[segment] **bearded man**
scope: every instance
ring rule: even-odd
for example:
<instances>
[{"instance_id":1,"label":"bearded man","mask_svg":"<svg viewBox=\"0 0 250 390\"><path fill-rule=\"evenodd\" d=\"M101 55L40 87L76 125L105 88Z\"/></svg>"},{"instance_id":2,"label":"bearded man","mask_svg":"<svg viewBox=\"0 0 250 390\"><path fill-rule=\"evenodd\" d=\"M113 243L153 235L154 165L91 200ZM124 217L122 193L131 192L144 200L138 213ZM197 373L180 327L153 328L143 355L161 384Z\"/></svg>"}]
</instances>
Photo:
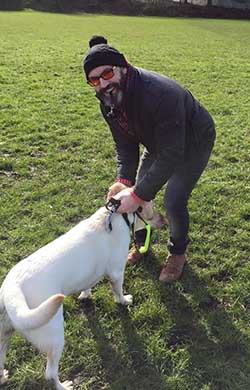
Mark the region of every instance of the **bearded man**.
<instances>
[{"instance_id":1,"label":"bearded man","mask_svg":"<svg viewBox=\"0 0 250 390\"><path fill-rule=\"evenodd\" d=\"M144 202L153 200L162 187L167 183L164 198L164 206L168 217L170 234L168 244L169 254L158 279L163 282L173 282L181 277L186 260L186 251L189 241L189 222L188 201L192 191L208 162L215 140L215 127L212 117L191 93L176 82L165 76L133 66L127 62L123 54L109 44L103 36L93 36L89 42L89 50L84 59L83 66L88 84L94 88L103 116L110 128L115 144L117 156L118 169L116 182L109 188L108 198L112 197L119 191L117 183L123 183L129 187L126 191L122 191L120 197L121 204L117 212L130 213L136 211ZM134 247L129 252L128 261L133 264L142 259L143 255ZM143 230L136 233L137 247L143 245L146 232ZM144 151L140 159L139 147L141 143L144 147Z\"/></svg>"}]
</instances>

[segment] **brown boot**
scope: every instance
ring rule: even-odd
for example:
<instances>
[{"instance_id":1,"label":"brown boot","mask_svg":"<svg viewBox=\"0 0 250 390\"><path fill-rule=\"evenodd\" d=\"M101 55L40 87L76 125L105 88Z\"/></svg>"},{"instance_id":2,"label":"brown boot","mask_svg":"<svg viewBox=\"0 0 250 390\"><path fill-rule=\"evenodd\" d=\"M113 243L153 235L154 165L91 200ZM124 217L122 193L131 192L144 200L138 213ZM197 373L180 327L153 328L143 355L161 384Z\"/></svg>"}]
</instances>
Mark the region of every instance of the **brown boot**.
<instances>
[{"instance_id":1,"label":"brown boot","mask_svg":"<svg viewBox=\"0 0 250 390\"><path fill-rule=\"evenodd\" d=\"M164 265L160 274L159 280L162 282L170 283L175 281L179 279L181 277L186 259L186 258L185 254L180 255L172 254L167 258L165 265Z\"/></svg>"},{"instance_id":2,"label":"brown boot","mask_svg":"<svg viewBox=\"0 0 250 390\"><path fill-rule=\"evenodd\" d=\"M129 251L127 260L129 264L133 265L142 260L146 257L149 252L149 249L146 253L142 254L140 253L136 247L132 247ZM137 244L137 248L138 246L139 248L144 245L142 242L141 244Z\"/></svg>"}]
</instances>

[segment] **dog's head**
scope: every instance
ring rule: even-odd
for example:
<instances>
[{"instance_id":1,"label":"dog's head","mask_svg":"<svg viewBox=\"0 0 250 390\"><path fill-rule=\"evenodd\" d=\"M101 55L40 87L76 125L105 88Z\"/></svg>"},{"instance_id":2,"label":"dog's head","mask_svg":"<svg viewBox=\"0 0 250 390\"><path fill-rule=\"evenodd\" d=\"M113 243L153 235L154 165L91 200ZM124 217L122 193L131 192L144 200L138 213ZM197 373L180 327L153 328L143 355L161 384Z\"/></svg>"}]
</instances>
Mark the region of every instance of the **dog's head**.
<instances>
[{"instance_id":1,"label":"dog's head","mask_svg":"<svg viewBox=\"0 0 250 390\"><path fill-rule=\"evenodd\" d=\"M157 228L161 228L166 225L166 220L163 215L157 212L153 209L153 203L152 201L146 202L146 200L143 204L142 209L139 213L144 220L150 224L152 228L157 229ZM122 183L116 182L113 186L115 190L116 194L117 194L128 188L127 186ZM137 219L136 225L136 230L139 230L144 228L145 226L143 222L138 217ZM116 196L113 197L116 198Z\"/></svg>"},{"instance_id":2,"label":"dog's head","mask_svg":"<svg viewBox=\"0 0 250 390\"><path fill-rule=\"evenodd\" d=\"M143 206L142 207L142 211L138 213L142 216L142 218L145 220L150 224L152 228L157 229L157 228L161 228L166 225L166 221L163 215L155 211L153 207L153 202L151 201L149 202L144 202Z\"/></svg>"}]
</instances>

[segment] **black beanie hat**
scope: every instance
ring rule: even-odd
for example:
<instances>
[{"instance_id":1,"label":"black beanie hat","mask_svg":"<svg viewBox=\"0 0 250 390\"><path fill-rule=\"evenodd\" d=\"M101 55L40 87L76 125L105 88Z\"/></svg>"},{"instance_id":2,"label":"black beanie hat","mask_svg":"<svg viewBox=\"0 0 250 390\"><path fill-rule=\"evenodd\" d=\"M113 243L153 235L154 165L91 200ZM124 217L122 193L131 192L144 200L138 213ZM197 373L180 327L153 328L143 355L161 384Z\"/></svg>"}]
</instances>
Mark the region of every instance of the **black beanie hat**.
<instances>
[{"instance_id":1,"label":"black beanie hat","mask_svg":"<svg viewBox=\"0 0 250 390\"><path fill-rule=\"evenodd\" d=\"M116 49L109 45L106 39L102 36L93 36L88 43L90 48L85 57L83 63L84 71L88 80L88 75L91 70L99 66L105 65L109 65L125 67L127 66L126 60L123 54Z\"/></svg>"}]
</instances>

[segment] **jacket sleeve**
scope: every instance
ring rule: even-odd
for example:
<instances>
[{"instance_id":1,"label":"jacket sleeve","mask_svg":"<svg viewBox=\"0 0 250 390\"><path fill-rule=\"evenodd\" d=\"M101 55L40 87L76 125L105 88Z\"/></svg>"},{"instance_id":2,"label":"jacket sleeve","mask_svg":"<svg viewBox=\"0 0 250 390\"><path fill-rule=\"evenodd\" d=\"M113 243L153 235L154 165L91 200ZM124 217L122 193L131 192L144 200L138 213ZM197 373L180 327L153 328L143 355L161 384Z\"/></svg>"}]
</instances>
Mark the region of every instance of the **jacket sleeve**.
<instances>
[{"instance_id":1,"label":"jacket sleeve","mask_svg":"<svg viewBox=\"0 0 250 390\"><path fill-rule=\"evenodd\" d=\"M185 131L185 111L183 98L179 95L172 97L171 101L168 99L162 99L158 110L155 116L156 118L153 131L155 139L156 159L149 169L139 182L135 185L134 192L140 198L146 201L152 200L171 176L178 166L178 165L184 161Z\"/></svg>"},{"instance_id":2,"label":"jacket sleeve","mask_svg":"<svg viewBox=\"0 0 250 390\"><path fill-rule=\"evenodd\" d=\"M109 126L115 143L115 147L117 156L117 179L124 179L129 181L134 185L139 162L139 143L130 138L123 135L122 130L117 129L107 117L104 109L101 105L101 110L105 120Z\"/></svg>"}]
</instances>

